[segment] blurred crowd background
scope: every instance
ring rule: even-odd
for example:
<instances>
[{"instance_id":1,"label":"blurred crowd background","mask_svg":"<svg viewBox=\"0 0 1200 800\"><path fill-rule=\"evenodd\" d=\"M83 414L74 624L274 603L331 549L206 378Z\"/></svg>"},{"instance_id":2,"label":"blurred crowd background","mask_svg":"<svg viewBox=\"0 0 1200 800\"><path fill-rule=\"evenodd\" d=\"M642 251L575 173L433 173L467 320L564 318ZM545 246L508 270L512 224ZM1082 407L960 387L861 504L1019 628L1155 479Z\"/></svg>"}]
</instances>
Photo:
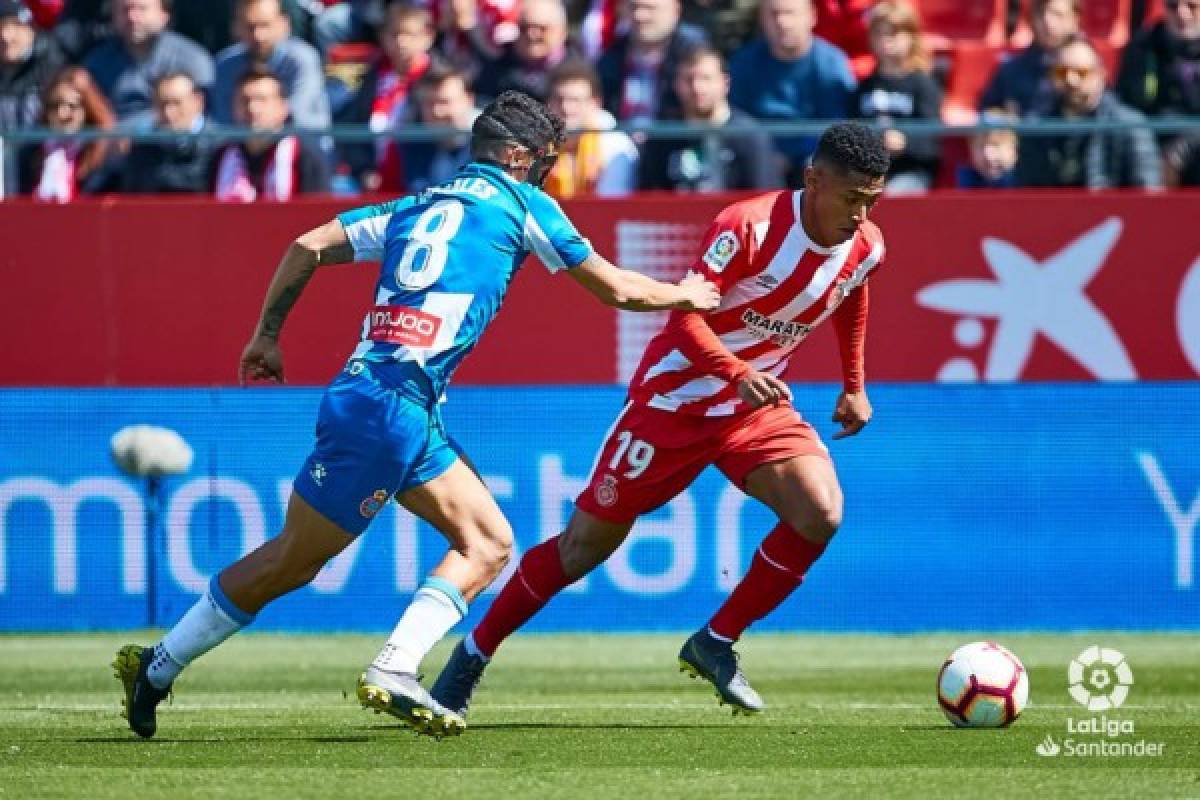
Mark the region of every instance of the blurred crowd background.
<instances>
[{"instance_id":1,"label":"blurred crowd background","mask_svg":"<svg viewBox=\"0 0 1200 800\"><path fill-rule=\"evenodd\" d=\"M1157 188L1200 185L1200 0L648 0L0 0L0 125L4 194L55 202L104 193L205 193L230 202L289 199L303 193L413 192L451 176L468 159L467 132L482 106L504 89L519 88L544 99L574 131L546 186L556 197L619 196L638 191L706 192L797 186L816 138L804 122L860 117L878 124L893 155L889 192L910 193L945 187L1000 189L1012 187ZM945 135L966 124L971 135Z\"/></svg>"}]
</instances>

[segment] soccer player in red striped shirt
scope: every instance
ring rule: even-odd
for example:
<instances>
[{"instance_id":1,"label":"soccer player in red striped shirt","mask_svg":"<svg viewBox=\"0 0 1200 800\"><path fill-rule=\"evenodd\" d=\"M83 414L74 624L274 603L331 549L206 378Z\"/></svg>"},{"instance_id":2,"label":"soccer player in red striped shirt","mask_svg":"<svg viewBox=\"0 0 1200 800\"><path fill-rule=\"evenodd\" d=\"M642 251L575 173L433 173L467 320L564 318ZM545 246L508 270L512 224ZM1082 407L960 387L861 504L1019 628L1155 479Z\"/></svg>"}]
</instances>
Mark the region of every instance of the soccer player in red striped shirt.
<instances>
[{"instance_id":1,"label":"soccer player in red striped shirt","mask_svg":"<svg viewBox=\"0 0 1200 800\"><path fill-rule=\"evenodd\" d=\"M790 390L781 378L794 351L813 328L828 318L838 332L844 386L832 418L843 426L834 439L859 433L873 414L864 389L863 355L868 302L867 278L884 260L881 231L866 218L883 190L889 155L876 132L858 123L839 123L826 130L805 173L803 190L771 192L731 205L718 214L706 236L704 253L693 269L718 285L723 301L710 312L673 312L663 330L649 343L629 390L629 400L610 430L565 532L529 550L479 625L455 650L431 692L438 702L465 715L472 691L500 643L541 609L553 596L607 559L625 539L637 518L670 501L712 463L745 492L773 509L780 521L761 543L746 575L704 627L684 642L679 666L711 682L734 711L759 712L765 705L740 670L732 645L751 624L773 610L800 585L807 570L820 557L842 520L843 496L829 453L814 429L792 407Z\"/></svg>"}]
</instances>

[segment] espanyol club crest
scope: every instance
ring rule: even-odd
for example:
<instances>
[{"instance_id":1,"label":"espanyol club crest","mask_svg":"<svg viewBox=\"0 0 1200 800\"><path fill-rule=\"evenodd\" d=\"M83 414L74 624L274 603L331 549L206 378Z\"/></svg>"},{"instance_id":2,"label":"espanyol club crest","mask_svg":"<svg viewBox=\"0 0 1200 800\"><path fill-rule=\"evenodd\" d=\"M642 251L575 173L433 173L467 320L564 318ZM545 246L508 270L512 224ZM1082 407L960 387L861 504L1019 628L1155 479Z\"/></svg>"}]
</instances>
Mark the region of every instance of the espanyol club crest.
<instances>
[{"instance_id":1,"label":"espanyol club crest","mask_svg":"<svg viewBox=\"0 0 1200 800\"><path fill-rule=\"evenodd\" d=\"M612 506L617 502L618 496L615 477L611 475L606 475L597 486L595 490L595 495L597 503L601 506L607 508Z\"/></svg>"},{"instance_id":2,"label":"espanyol club crest","mask_svg":"<svg viewBox=\"0 0 1200 800\"><path fill-rule=\"evenodd\" d=\"M703 262L713 270L719 273L728 265L737 252L739 247L737 237L731 231L724 231L716 237L702 258Z\"/></svg>"},{"instance_id":3,"label":"espanyol club crest","mask_svg":"<svg viewBox=\"0 0 1200 800\"><path fill-rule=\"evenodd\" d=\"M376 491L369 497L364 499L360 504L360 514L364 517L369 519L373 517L383 508L387 501L389 496L388 490L381 489Z\"/></svg>"}]
</instances>

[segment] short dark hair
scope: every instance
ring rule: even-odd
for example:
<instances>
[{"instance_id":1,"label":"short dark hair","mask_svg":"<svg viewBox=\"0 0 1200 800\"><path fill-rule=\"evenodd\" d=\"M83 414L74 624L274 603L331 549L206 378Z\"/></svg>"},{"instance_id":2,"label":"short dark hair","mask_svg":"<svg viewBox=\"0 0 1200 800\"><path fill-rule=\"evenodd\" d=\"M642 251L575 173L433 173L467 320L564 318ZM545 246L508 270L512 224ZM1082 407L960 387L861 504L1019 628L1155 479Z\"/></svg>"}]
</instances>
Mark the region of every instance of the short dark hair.
<instances>
[{"instance_id":1,"label":"short dark hair","mask_svg":"<svg viewBox=\"0 0 1200 800\"><path fill-rule=\"evenodd\" d=\"M247 85L251 83L263 80L268 80L275 83L281 96L286 100L287 98L286 90L282 80L277 74L267 69L259 67L254 67L247 70L240 76L236 82L236 89L240 91Z\"/></svg>"},{"instance_id":2,"label":"short dark hair","mask_svg":"<svg viewBox=\"0 0 1200 800\"><path fill-rule=\"evenodd\" d=\"M153 81L153 88L156 92L161 85L167 82L181 79L187 81L193 92L197 91L198 87L195 78L187 72L180 70L173 70L162 74Z\"/></svg>"},{"instance_id":3,"label":"short dark hair","mask_svg":"<svg viewBox=\"0 0 1200 800\"><path fill-rule=\"evenodd\" d=\"M467 92L471 94L471 84L468 74L463 70L443 62L435 61L417 80L414 86L414 93L421 93L438 87L451 80L459 80Z\"/></svg>"},{"instance_id":4,"label":"short dark hair","mask_svg":"<svg viewBox=\"0 0 1200 800\"><path fill-rule=\"evenodd\" d=\"M844 172L854 172L872 178L885 177L890 165L890 157L880 132L860 122L838 122L827 128L820 138L812 160L814 164L822 163L832 165Z\"/></svg>"},{"instance_id":5,"label":"short dark hair","mask_svg":"<svg viewBox=\"0 0 1200 800\"><path fill-rule=\"evenodd\" d=\"M588 84L594 97L598 99L602 97L602 86L600 78L591 63L581 58L568 58L550 72L547 81L547 93L553 92L559 85L571 82L583 82Z\"/></svg>"},{"instance_id":6,"label":"short dark hair","mask_svg":"<svg viewBox=\"0 0 1200 800\"><path fill-rule=\"evenodd\" d=\"M502 93L486 107L473 124L471 150L474 158L493 158L499 155L499 147L507 143L514 143L523 146L536 153L546 150L550 145L561 146L565 138L565 123L542 103L524 92L509 90Z\"/></svg>"},{"instance_id":7,"label":"short dark hair","mask_svg":"<svg viewBox=\"0 0 1200 800\"><path fill-rule=\"evenodd\" d=\"M679 61L679 66L691 66L705 59L714 59L718 64L721 72L727 75L729 74L728 64L722 53L714 47L704 44L699 44L686 51Z\"/></svg>"}]
</instances>

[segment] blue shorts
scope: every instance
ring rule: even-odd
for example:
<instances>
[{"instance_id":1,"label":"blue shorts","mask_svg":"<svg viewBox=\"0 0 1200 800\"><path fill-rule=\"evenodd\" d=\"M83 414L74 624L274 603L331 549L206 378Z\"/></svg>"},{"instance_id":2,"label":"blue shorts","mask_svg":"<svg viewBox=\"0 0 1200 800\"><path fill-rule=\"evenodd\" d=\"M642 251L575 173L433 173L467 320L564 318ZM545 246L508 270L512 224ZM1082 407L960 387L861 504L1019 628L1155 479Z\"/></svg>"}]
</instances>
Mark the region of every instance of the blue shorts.
<instances>
[{"instance_id":1,"label":"blue shorts","mask_svg":"<svg viewBox=\"0 0 1200 800\"><path fill-rule=\"evenodd\" d=\"M430 481L446 472L459 457L460 448L446 434L434 395L417 365L378 365L352 360L326 390L318 412L315 447L294 481L294 490L320 513L350 534L359 535L392 496Z\"/></svg>"}]
</instances>

